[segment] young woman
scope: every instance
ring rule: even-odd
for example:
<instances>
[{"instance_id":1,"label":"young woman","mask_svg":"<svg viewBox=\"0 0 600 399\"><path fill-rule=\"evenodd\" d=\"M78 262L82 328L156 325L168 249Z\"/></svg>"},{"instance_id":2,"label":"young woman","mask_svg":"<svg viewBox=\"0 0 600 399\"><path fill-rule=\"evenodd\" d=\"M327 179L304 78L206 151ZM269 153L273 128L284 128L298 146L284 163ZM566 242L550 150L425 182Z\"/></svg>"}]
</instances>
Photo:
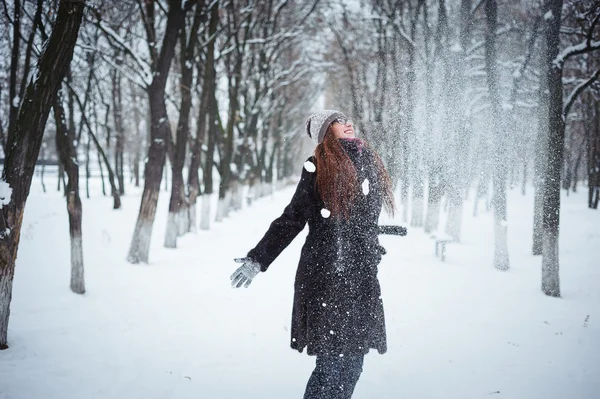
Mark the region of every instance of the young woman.
<instances>
[{"instance_id":1,"label":"young woman","mask_svg":"<svg viewBox=\"0 0 600 399\"><path fill-rule=\"evenodd\" d=\"M306 131L317 145L314 155L304 164L300 181L293 198L280 217L273 221L263 238L246 256L235 261L242 264L231 277L233 287L249 286L252 280L260 271L264 272L275 259L308 224L309 230L302 252L296 275L291 334L291 347L301 352L306 346L308 355L316 355L316 366L307 384L304 399L325 399L350 398L361 373L364 355L373 347L380 353L386 352L386 336L383 307L377 275L377 267L384 252L378 241L378 219L383 205L391 215L395 209L389 176L377 154L361 140L356 138L352 122L342 112L327 110L311 115L306 122Z\"/></svg>"}]
</instances>

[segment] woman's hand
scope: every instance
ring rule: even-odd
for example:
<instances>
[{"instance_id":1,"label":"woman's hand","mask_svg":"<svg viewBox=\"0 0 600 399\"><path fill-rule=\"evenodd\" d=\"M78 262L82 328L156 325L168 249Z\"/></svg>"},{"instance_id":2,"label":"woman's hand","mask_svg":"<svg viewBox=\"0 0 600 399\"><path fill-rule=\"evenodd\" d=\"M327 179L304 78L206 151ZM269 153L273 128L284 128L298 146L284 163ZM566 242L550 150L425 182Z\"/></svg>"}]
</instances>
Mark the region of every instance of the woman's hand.
<instances>
[{"instance_id":1,"label":"woman's hand","mask_svg":"<svg viewBox=\"0 0 600 399\"><path fill-rule=\"evenodd\" d=\"M242 258L236 258L233 260L237 263L243 263L231 276L231 283L232 287L239 288L243 285L246 289L250 285L254 277L259 273L261 269L261 265L253 259L248 257Z\"/></svg>"}]
</instances>

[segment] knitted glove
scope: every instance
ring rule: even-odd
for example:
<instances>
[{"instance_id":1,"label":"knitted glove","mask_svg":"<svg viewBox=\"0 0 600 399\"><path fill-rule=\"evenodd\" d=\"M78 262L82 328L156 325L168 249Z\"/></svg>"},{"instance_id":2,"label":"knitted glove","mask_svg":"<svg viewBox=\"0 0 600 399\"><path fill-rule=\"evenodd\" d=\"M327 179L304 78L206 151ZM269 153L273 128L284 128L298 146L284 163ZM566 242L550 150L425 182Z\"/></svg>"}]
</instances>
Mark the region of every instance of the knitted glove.
<instances>
[{"instance_id":1,"label":"knitted glove","mask_svg":"<svg viewBox=\"0 0 600 399\"><path fill-rule=\"evenodd\" d=\"M242 258L236 258L233 260L237 263L243 263L231 276L231 283L232 287L239 288L243 285L246 289L250 285L254 277L259 273L261 269L261 265L257 262L251 258L246 257Z\"/></svg>"}]
</instances>

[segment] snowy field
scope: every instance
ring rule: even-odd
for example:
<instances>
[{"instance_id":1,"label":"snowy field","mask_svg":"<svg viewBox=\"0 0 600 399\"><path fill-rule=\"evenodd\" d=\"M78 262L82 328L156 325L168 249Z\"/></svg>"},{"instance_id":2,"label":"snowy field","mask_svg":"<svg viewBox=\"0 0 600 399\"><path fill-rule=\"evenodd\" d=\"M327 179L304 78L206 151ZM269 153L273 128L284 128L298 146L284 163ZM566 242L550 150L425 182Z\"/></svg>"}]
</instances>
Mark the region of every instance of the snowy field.
<instances>
[{"instance_id":1,"label":"snowy field","mask_svg":"<svg viewBox=\"0 0 600 399\"><path fill-rule=\"evenodd\" d=\"M27 203L17 263L9 330L9 349L0 353L0 399L187 398L301 399L315 359L288 349L294 274L305 232L277 259L268 272L258 276L249 289L231 290L229 276L237 267L232 258L246 255L292 196L293 187L268 197L201 232L180 238L176 251L163 248L169 194L162 190L152 237L151 265L130 265L125 260L139 206L140 190L129 189L121 210L113 211L111 198L100 196L96 187L93 199L82 199L86 294L80 297L69 291L70 268L67 213L64 198L55 191L55 179L46 182L51 192L44 194L36 177ZM525 198L516 190L509 192L509 230L510 272L497 272L493 267L492 213L483 211L477 219L471 217L472 201L465 204L462 244L449 244L444 264L433 255L434 242L419 229L410 229L407 237L381 237L381 242L388 251L379 268L387 321L389 353L366 355L364 370L353 399L497 398L524 399L600 399L600 212L587 209L585 192L563 197L560 250L562 299L545 297L540 290L541 257L530 256L532 221L532 189Z\"/></svg>"}]
</instances>

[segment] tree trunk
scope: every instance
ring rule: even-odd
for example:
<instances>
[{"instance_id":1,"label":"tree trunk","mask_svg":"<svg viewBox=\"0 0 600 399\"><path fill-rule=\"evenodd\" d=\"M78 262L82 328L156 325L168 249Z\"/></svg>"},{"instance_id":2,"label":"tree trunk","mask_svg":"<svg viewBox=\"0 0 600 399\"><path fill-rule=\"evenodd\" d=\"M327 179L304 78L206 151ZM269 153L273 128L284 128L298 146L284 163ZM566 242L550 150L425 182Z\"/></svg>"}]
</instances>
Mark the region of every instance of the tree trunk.
<instances>
[{"instance_id":1,"label":"tree trunk","mask_svg":"<svg viewBox=\"0 0 600 399\"><path fill-rule=\"evenodd\" d=\"M79 194L79 170L77 160L77 152L74 146L75 138L74 130L68 128L65 119L65 113L60 92L55 98L53 105L56 128L56 143L60 159L65 168L68 179L66 190L67 208L69 219L69 224L71 251L71 281L70 286L72 291L79 294L85 293L84 269L83 259L82 236L82 206Z\"/></svg>"},{"instance_id":2,"label":"tree trunk","mask_svg":"<svg viewBox=\"0 0 600 399\"><path fill-rule=\"evenodd\" d=\"M174 52L180 27L184 24L185 12L181 6L180 1L170 0L167 24L160 54L154 69L152 82L148 90L151 120L151 141L146 162L144 188L139 212L127 260L132 263L148 262L152 230L155 216L163 170L165 165L167 145L171 137L171 131L165 104L165 89L167 78Z\"/></svg>"},{"instance_id":3,"label":"tree trunk","mask_svg":"<svg viewBox=\"0 0 600 399\"><path fill-rule=\"evenodd\" d=\"M90 158L91 140L88 134L86 145L86 151L85 149L86 155L85 171L86 173L86 198L89 199L90 197L89 183L90 179Z\"/></svg>"},{"instance_id":4,"label":"tree trunk","mask_svg":"<svg viewBox=\"0 0 600 399\"><path fill-rule=\"evenodd\" d=\"M46 188L44 180L45 171L45 167L47 162L45 154L45 147L46 147L44 143L42 143L41 150L42 165L41 169L40 178L43 191L43 193L46 193Z\"/></svg>"},{"instance_id":5,"label":"tree trunk","mask_svg":"<svg viewBox=\"0 0 600 399\"><path fill-rule=\"evenodd\" d=\"M526 154L523 163L523 176L521 188L521 192L523 196L525 196L527 191L527 186L529 175L528 177L529 165L528 161L527 156Z\"/></svg>"},{"instance_id":6,"label":"tree trunk","mask_svg":"<svg viewBox=\"0 0 600 399\"><path fill-rule=\"evenodd\" d=\"M216 100L214 96L210 94L208 114L209 125L208 130L208 147L205 161L203 181L204 181L204 187L200 226L200 230L208 230L210 227L210 212L213 190L213 177L212 177L214 162L215 143L217 131L216 121ZM216 83L213 79L213 85L210 92L213 93L216 87Z\"/></svg>"},{"instance_id":7,"label":"tree trunk","mask_svg":"<svg viewBox=\"0 0 600 399\"><path fill-rule=\"evenodd\" d=\"M495 223L495 236L494 267L499 270L505 271L509 269L509 260L507 238L507 206L506 201L507 191L506 182L507 166L506 147L507 143L506 130L500 126L500 98L497 68L496 36L497 24L497 5L496 0L487 0L485 4L486 22L485 52L486 64L486 72L490 96L492 120L490 128L494 141L493 196L493 200Z\"/></svg>"},{"instance_id":8,"label":"tree trunk","mask_svg":"<svg viewBox=\"0 0 600 399\"><path fill-rule=\"evenodd\" d=\"M579 169L583 154L584 150L584 146L579 152L574 164L573 171L573 177L572 181L573 181L572 187L572 191L575 193L577 192L577 188Z\"/></svg>"},{"instance_id":9,"label":"tree trunk","mask_svg":"<svg viewBox=\"0 0 600 399\"><path fill-rule=\"evenodd\" d=\"M122 111L122 101L121 76L119 72L114 71L112 78L113 115L116 138L116 143L115 147L114 160L115 167L114 169L118 183L118 192L121 197L125 192L124 185L124 172L123 168L124 148L124 137Z\"/></svg>"},{"instance_id":10,"label":"tree trunk","mask_svg":"<svg viewBox=\"0 0 600 399\"><path fill-rule=\"evenodd\" d=\"M196 230L196 220L197 198L200 193L200 182L198 170L201 165L201 153L205 142L206 122L206 118L211 97L210 93L213 86L214 77L215 73L214 68L214 51L215 45L214 34L216 31L219 17L218 14L218 1L211 10L208 32L208 41L206 53L206 61L202 83L202 90L197 125L196 137L193 145L188 178L189 206L190 211L189 216L190 219L189 224L191 230ZM204 198L202 205L204 209ZM210 168L212 171L212 164Z\"/></svg>"},{"instance_id":11,"label":"tree trunk","mask_svg":"<svg viewBox=\"0 0 600 399\"><path fill-rule=\"evenodd\" d=\"M593 127L587 126L588 132L586 139L587 153L588 196L588 207L591 209L597 209L600 186L600 113L597 106L591 108L594 112L593 118L595 122Z\"/></svg>"},{"instance_id":12,"label":"tree trunk","mask_svg":"<svg viewBox=\"0 0 600 399\"><path fill-rule=\"evenodd\" d=\"M133 103L133 107L134 135L135 141L133 151L133 171L134 183L135 187L139 187L140 181L140 154L142 151L142 146L144 141L143 136L140 131L140 124L141 122L139 106L139 98L137 94L137 89L134 83L131 83L131 90Z\"/></svg>"},{"instance_id":13,"label":"tree trunk","mask_svg":"<svg viewBox=\"0 0 600 399\"><path fill-rule=\"evenodd\" d=\"M88 133L94 142L96 146L98 153L98 161L100 165L101 175L102 173L102 160L103 160L108 172L108 178L111 188L111 193L113 197L113 209L118 209L121 207L121 203L118 189L115 183L115 177L110 162L101 146L101 145L94 133L91 131L91 127L87 122L85 115L83 113L82 118L86 119L86 124L88 128ZM104 178L102 175L103 187L103 192L106 196L105 190L104 183Z\"/></svg>"},{"instance_id":14,"label":"tree trunk","mask_svg":"<svg viewBox=\"0 0 600 399\"><path fill-rule=\"evenodd\" d=\"M185 196L183 173L183 168L185 160L187 140L189 135L189 116L192 104L191 89L193 81L193 59L198 36L197 32L200 26L202 5L198 4L195 11L194 21L190 30L189 41L184 25L180 33L181 56L180 60L181 70L180 86L181 90L181 103L176 135L176 141L170 154L172 173L172 184L164 246L168 248L177 248L177 237L189 231L189 221L188 206Z\"/></svg>"},{"instance_id":15,"label":"tree trunk","mask_svg":"<svg viewBox=\"0 0 600 399\"><path fill-rule=\"evenodd\" d=\"M532 255L542 255L543 242L542 237L543 212L544 196L544 179L546 164L546 159L548 152L548 83L546 73L540 73L540 86L538 92L539 103L538 116L538 127L535 145L534 174L533 180L534 192L534 212L532 238ZM542 41L542 53L546 47L544 41Z\"/></svg>"},{"instance_id":16,"label":"tree trunk","mask_svg":"<svg viewBox=\"0 0 600 399\"><path fill-rule=\"evenodd\" d=\"M428 178L428 188L429 192L428 197L428 203L425 224L425 233L431 233L437 230L439 225L439 217L441 200L444 190L444 185L440 178L441 176L440 170L442 166L434 165L430 167Z\"/></svg>"},{"instance_id":17,"label":"tree trunk","mask_svg":"<svg viewBox=\"0 0 600 399\"><path fill-rule=\"evenodd\" d=\"M57 191L61 192L61 183L64 183L64 169L62 163L61 164L59 160L58 164L57 183Z\"/></svg>"},{"instance_id":18,"label":"tree trunk","mask_svg":"<svg viewBox=\"0 0 600 399\"><path fill-rule=\"evenodd\" d=\"M97 158L100 175L101 179L102 187L102 192L103 196L106 196L106 187L104 175L104 172L102 164L102 160L99 150L97 153ZM91 133L90 136L91 138Z\"/></svg>"},{"instance_id":19,"label":"tree trunk","mask_svg":"<svg viewBox=\"0 0 600 399\"><path fill-rule=\"evenodd\" d=\"M9 85L9 113L8 136L12 135L15 128L19 109L20 100L17 94L17 81L19 66L20 48L21 34L20 30L21 24L21 0L15 0L13 9L13 42L11 54ZM5 155L6 153L6 148L4 138L2 138L2 144ZM23 81L27 78L23 77Z\"/></svg>"},{"instance_id":20,"label":"tree trunk","mask_svg":"<svg viewBox=\"0 0 600 399\"><path fill-rule=\"evenodd\" d=\"M24 209L29 192L35 164L40 150L45 126L50 108L71 61L75 44L82 19L85 2L61 1L58 10L52 34L43 49L38 64L38 71L29 83L17 117L14 131L9 133L7 143L8 152L6 155L1 184L6 184L12 188L12 195L9 203L3 206L0 212L0 231L4 232L0 244L0 349L7 349L7 335L14 269L20 235Z\"/></svg>"},{"instance_id":21,"label":"tree trunk","mask_svg":"<svg viewBox=\"0 0 600 399\"><path fill-rule=\"evenodd\" d=\"M218 220L221 220L228 215L229 208L230 204L228 199L230 198L231 163L233 158L234 146L234 128L239 112L238 96L242 69L242 55L239 55L234 61L233 71L228 78L229 88L229 103L228 120L226 130L225 146L223 156L220 163L221 175L219 190L219 202L217 216Z\"/></svg>"},{"instance_id":22,"label":"tree trunk","mask_svg":"<svg viewBox=\"0 0 600 399\"><path fill-rule=\"evenodd\" d=\"M547 19L547 28L546 32L547 52L546 63L549 94L548 121L549 132L548 151L544 184L544 203L543 207L542 290L548 296L560 297L559 258L559 232L561 177L561 169L563 161L565 122L563 118L563 102L562 69L554 61L559 52L560 40L559 36L561 24L562 0L548 0L551 18Z\"/></svg>"}]
</instances>

